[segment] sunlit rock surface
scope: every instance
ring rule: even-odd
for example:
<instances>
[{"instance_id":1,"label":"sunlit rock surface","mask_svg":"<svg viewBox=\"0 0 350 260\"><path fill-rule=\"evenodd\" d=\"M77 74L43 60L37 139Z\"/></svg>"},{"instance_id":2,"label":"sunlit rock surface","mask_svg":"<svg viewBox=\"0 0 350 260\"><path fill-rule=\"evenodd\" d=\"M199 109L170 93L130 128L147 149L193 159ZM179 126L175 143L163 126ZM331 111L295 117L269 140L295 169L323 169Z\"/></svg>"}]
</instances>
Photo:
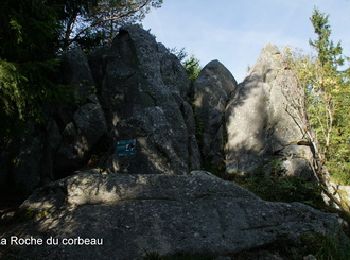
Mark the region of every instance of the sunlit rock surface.
<instances>
[{"instance_id":1,"label":"sunlit rock surface","mask_svg":"<svg viewBox=\"0 0 350 260\"><path fill-rule=\"evenodd\" d=\"M223 168L219 170L224 171L225 166L224 159L225 161L224 149L226 138L225 111L227 103L230 99L232 93L236 90L237 84L234 78L224 65L217 60L213 60L203 68L194 84L194 97L193 104L196 122L197 132L197 137L204 164L207 166L215 168Z\"/></svg>"},{"instance_id":2,"label":"sunlit rock surface","mask_svg":"<svg viewBox=\"0 0 350 260\"><path fill-rule=\"evenodd\" d=\"M134 24L123 28L115 39L109 49L99 50L90 56L90 62L95 81L100 89L102 104L105 112L109 130L110 146L106 167L114 171L129 173L137 173L141 171L144 173L187 174L190 170L199 168L199 154L197 144L195 139L193 114L189 101L190 86L186 72L175 55L171 54L166 48L156 41L154 36ZM122 158L113 152L118 140L137 139L136 155Z\"/></svg>"},{"instance_id":3,"label":"sunlit rock surface","mask_svg":"<svg viewBox=\"0 0 350 260\"><path fill-rule=\"evenodd\" d=\"M336 215L321 212L299 203L290 204L265 202L255 195L230 182L218 178L207 172L196 171L188 175L143 175L117 174L113 173L104 175L91 170L58 181L38 190L24 202L20 208L20 214L30 214L34 219L16 225L2 235L4 237L12 235L24 236L37 236L44 239L52 236L60 239L77 237L103 239L103 246L66 246L62 245L50 246L11 247L9 251L0 250L5 258L15 251L17 257L43 259L49 255L51 259L141 259L146 253L155 252L161 255L173 255L179 253L218 256L236 253L244 250L280 242L281 238L294 241L307 232L318 232L324 234L338 232Z\"/></svg>"},{"instance_id":4,"label":"sunlit rock surface","mask_svg":"<svg viewBox=\"0 0 350 260\"><path fill-rule=\"evenodd\" d=\"M227 141L226 148L226 169L228 173L238 174L284 170L287 175L299 176L308 179L314 178L310 165L313 159L313 153L303 134L304 120L303 115L304 103L303 105L304 95L303 91L298 85L296 77L293 71L289 69L287 64L278 48L268 44L263 50L256 65L252 68L249 74L231 99L226 110Z\"/></svg>"}]
</instances>

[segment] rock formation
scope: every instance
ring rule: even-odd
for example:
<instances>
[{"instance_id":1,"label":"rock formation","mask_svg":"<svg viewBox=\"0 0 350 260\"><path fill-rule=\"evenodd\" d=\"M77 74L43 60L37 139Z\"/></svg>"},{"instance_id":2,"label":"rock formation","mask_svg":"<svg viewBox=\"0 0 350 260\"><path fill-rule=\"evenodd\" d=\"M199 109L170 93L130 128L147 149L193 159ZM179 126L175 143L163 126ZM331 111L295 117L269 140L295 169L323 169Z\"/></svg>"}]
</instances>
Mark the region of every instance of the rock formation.
<instances>
[{"instance_id":1,"label":"rock formation","mask_svg":"<svg viewBox=\"0 0 350 260\"><path fill-rule=\"evenodd\" d=\"M210 168L221 168L220 170L224 171L225 166L224 159L225 161L224 148L226 141L225 110L232 93L236 90L237 84L230 72L217 60L213 60L202 70L194 84L194 111L196 120L197 132L197 137L199 144L201 153L203 157L203 162Z\"/></svg>"},{"instance_id":2,"label":"rock formation","mask_svg":"<svg viewBox=\"0 0 350 260\"><path fill-rule=\"evenodd\" d=\"M168 255L182 254L214 256L230 255L246 249L256 248L280 242L281 238L296 243L300 237L310 232L318 232L324 234L337 232L337 220L335 215L324 213L298 203L291 204L266 202L249 192L234 184L214 176L207 172L195 171L188 175L182 176L131 174L115 174L103 175L91 171L81 173L55 182L44 188L38 190L20 207L20 214L29 214L33 219L17 226L6 233L1 237L13 235L40 237L44 239L52 237L59 239L60 244L56 246L48 245L25 247L13 246L6 256L14 252L22 258L44 259L48 255L53 259L140 259L148 253L156 253L163 256ZM63 238L84 238L104 239L102 246L63 245Z\"/></svg>"},{"instance_id":3,"label":"rock formation","mask_svg":"<svg viewBox=\"0 0 350 260\"><path fill-rule=\"evenodd\" d=\"M91 54L90 62L97 85L100 86L102 104L107 118L109 133L112 144L110 148L112 151L117 141L123 139L137 139L137 156L120 158L116 154L110 153L108 167L115 171L137 173L141 171L145 173L186 174L192 169L199 169L199 155L195 137L192 110L188 102L189 88L189 81L186 73L178 59L161 45L157 43L152 35L136 26L130 26L124 28L114 40L110 49Z\"/></svg>"},{"instance_id":4,"label":"rock formation","mask_svg":"<svg viewBox=\"0 0 350 260\"><path fill-rule=\"evenodd\" d=\"M269 45L263 49L256 65L252 69L246 79L240 85L228 105L226 112L227 131L226 160L226 169L228 173L244 173L267 172L276 167L281 168L288 175L300 176L309 179L315 178L310 165L313 159L313 153L303 134L304 121L303 114L303 91L299 88L296 77L284 61L281 53L276 47Z\"/></svg>"},{"instance_id":5,"label":"rock formation","mask_svg":"<svg viewBox=\"0 0 350 260\"><path fill-rule=\"evenodd\" d=\"M293 72L286 66L278 49L270 45L264 49L257 64L242 84L238 85L229 71L216 60L209 63L202 71L191 89L187 75L179 60L150 34L135 24L123 28L110 46L96 50L87 57L81 49L72 50L63 55L61 83L69 84L74 95L74 102L55 104L48 108L48 125L42 129L29 125L25 136L7 145L18 150L2 149L0 156L0 185L31 195L15 212L0 212L0 222L10 223L10 226L0 226L0 241L14 235L23 238L32 236L44 239L52 237L59 240L58 245L24 246L0 246L0 258L19 257L23 259L84 259L140 259L147 254L157 253L162 256L181 254L214 256L232 256L245 250L253 250L279 243L282 238L297 247L305 233L345 236L340 229L336 215L319 211L299 203L274 203L264 201L252 193L231 182L223 180L205 171L199 171L200 167L215 169L233 174L240 173L272 172L277 167L287 174L312 179L313 175L310 166L314 154L299 129L303 127L302 105L303 94L299 89ZM103 239L103 245L76 245L85 239ZM69 239L75 245L63 245L63 239ZM130 148L124 145L128 139L134 145ZM117 150L121 147L129 152Z\"/></svg>"},{"instance_id":6,"label":"rock formation","mask_svg":"<svg viewBox=\"0 0 350 260\"><path fill-rule=\"evenodd\" d=\"M176 56L155 40L154 36L134 24L124 28L114 40L111 47L97 50L87 58L83 51L78 48L65 53L62 57L62 68L58 82L70 86L74 100L53 105L48 108L49 121L46 129L38 129L30 124L27 128L27 133L9 146L17 148L10 152L3 150L0 158L0 164L5 166L0 169L1 186L10 186L27 196L37 187L54 179L65 177L83 168L99 167L104 170L133 173L187 174L193 169L200 169L200 158L195 133L194 119L189 97L190 87L187 73ZM128 157L119 156L115 148L119 140L136 139L136 154Z\"/></svg>"},{"instance_id":7,"label":"rock formation","mask_svg":"<svg viewBox=\"0 0 350 260\"><path fill-rule=\"evenodd\" d=\"M5 176L5 180L2 184L5 188L1 191L12 192L16 193L10 196L22 197L27 196L37 187L58 178L67 176L73 173L74 171L85 167L91 155L92 151L95 147L107 133L107 127L104 112L100 104L99 99L95 93L95 88L91 73L86 56L82 50L78 48L64 54L62 58L62 69L59 78L59 83L69 85L70 89L69 92L73 94L73 100L62 101L61 103L48 105L46 109L48 119L46 126L39 126L29 122L26 127L25 132L15 140L12 140L8 146L2 152L8 156L3 157L4 163L7 167L0 167L1 175Z\"/></svg>"},{"instance_id":8,"label":"rock formation","mask_svg":"<svg viewBox=\"0 0 350 260\"><path fill-rule=\"evenodd\" d=\"M74 171L84 167L94 148L101 140L101 138L107 134L107 125L104 112L99 99L96 94L96 89L88 63L88 61L83 51L79 48L71 51L65 54L63 60L63 67L64 83L69 84L73 87L75 102L78 106L61 105L54 113L53 129L49 132L54 136L57 136L57 144L51 145L53 149L53 166L56 178L69 175ZM57 123L58 127L55 126Z\"/></svg>"}]
</instances>

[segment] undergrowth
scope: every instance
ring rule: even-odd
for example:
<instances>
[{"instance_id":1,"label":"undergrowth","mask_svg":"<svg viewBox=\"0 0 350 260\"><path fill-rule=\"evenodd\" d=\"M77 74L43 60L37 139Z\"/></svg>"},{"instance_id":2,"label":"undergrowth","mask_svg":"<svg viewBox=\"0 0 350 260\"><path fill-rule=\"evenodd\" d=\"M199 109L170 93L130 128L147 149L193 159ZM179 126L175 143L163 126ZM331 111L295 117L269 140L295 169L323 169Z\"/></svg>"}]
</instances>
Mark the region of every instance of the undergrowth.
<instances>
[{"instance_id":1,"label":"undergrowth","mask_svg":"<svg viewBox=\"0 0 350 260\"><path fill-rule=\"evenodd\" d=\"M303 203L318 208L323 208L326 206L323 201L321 195L321 188L315 183L303 179L299 177L291 176L286 176L256 175L254 176L236 176L232 177L234 182L256 194L263 199L268 201L279 202L288 202L286 203L297 202Z\"/></svg>"},{"instance_id":2,"label":"undergrowth","mask_svg":"<svg viewBox=\"0 0 350 260\"><path fill-rule=\"evenodd\" d=\"M143 256L143 260L213 260L216 258L214 257L202 255L198 255L182 254L178 254L171 256L162 256L156 252L152 252L150 253L146 253L144 257Z\"/></svg>"}]
</instances>

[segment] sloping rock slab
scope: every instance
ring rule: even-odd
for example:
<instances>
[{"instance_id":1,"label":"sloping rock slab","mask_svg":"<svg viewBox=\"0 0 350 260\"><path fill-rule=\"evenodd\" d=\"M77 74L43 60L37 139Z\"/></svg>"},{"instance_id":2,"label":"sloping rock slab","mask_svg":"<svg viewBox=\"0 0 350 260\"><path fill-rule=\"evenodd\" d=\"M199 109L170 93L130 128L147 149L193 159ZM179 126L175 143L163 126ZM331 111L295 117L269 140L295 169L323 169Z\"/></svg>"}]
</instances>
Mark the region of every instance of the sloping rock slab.
<instances>
[{"instance_id":1,"label":"sloping rock slab","mask_svg":"<svg viewBox=\"0 0 350 260\"><path fill-rule=\"evenodd\" d=\"M91 171L81 173L58 181L35 192L21 207L22 214L29 212L33 213L33 219L16 226L1 236L6 237L16 235L20 237L32 236L46 239L52 236L59 239L59 245L50 245L19 247L10 247L8 254L15 252L17 256L33 259L73 259L141 259L146 253L155 252L161 255L172 255L177 253L196 254L219 256L230 254L276 242L281 238L295 240L301 235L308 231L325 233L332 232L337 225L336 215L321 212L301 204L272 203L263 201L255 195L230 182L220 179L206 172L197 171L185 176L149 175L130 175L114 174L104 175ZM103 239L103 245L62 245L64 238ZM7 256L3 251L3 256Z\"/></svg>"}]
</instances>

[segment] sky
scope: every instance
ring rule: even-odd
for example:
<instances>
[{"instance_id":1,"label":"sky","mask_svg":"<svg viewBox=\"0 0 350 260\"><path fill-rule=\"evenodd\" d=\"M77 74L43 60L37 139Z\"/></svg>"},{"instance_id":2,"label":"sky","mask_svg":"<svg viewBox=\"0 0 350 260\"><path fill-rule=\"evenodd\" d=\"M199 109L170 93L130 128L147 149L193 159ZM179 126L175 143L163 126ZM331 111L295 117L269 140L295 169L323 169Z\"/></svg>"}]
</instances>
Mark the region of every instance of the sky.
<instances>
[{"instance_id":1,"label":"sky","mask_svg":"<svg viewBox=\"0 0 350 260\"><path fill-rule=\"evenodd\" d=\"M151 29L151 33L168 48L175 48L180 49L184 47L189 54L194 54L200 61L201 66L204 66L213 59L217 59L227 67L238 82L243 80L247 73L247 68L255 64L261 50L266 44L271 43L280 47L287 46L301 49L306 53L312 52L308 39L315 37L310 19L315 6L322 12L328 14L332 32L332 39L336 42L340 39L345 53L350 57L350 0L163 0L162 7L151 11L142 22L144 29Z\"/></svg>"}]
</instances>

